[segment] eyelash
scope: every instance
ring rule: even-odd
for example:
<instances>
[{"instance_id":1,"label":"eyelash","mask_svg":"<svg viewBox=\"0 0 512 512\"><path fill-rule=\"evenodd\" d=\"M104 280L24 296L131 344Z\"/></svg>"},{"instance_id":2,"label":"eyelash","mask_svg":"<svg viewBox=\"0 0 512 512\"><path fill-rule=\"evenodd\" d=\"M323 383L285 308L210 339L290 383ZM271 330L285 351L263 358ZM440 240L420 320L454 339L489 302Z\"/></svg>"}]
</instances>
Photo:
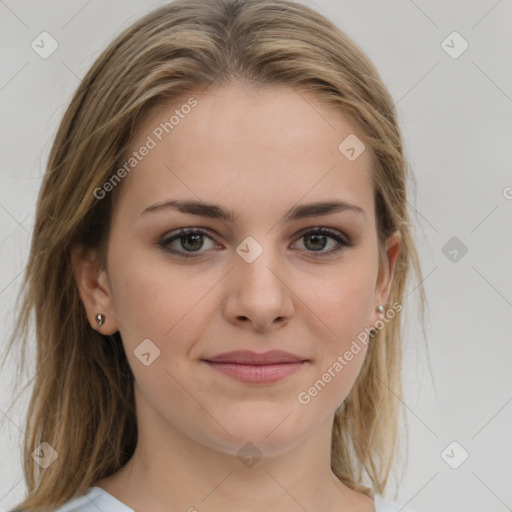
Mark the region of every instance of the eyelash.
<instances>
[{"instance_id":1,"label":"eyelash","mask_svg":"<svg viewBox=\"0 0 512 512\"><path fill-rule=\"evenodd\" d=\"M208 237L213 241L212 237L208 235L208 233L200 229L194 228L180 228L179 233L169 236L165 236L158 241L158 245L165 251L183 258L198 258L205 251L187 252L176 251L168 246L175 240L179 240L181 237L191 235L202 235ZM340 244L338 248L326 252L318 251L306 251L314 255L315 258L320 258L338 253L345 248L352 246L351 242L341 236L336 232L326 228L318 227L309 230L301 234L300 239L308 235L326 235Z\"/></svg>"}]
</instances>

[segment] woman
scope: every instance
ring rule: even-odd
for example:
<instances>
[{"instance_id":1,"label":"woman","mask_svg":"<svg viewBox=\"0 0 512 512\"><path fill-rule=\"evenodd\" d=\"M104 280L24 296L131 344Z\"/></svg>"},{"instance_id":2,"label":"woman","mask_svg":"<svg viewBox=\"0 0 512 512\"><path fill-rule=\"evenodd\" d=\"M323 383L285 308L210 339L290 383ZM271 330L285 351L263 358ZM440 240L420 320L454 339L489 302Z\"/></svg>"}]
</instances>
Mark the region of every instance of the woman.
<instances>
[{"instance_id":1,"label":"woman","mask_svg":"<svg viewBox=\"0 0 512 512\"><path fill-rule=\"evenodd\" d=\"M411 265L421 283L421 272L408 220L406 193L406 166L392 100L368 58L333 24L309 7L284 0L177 0L145 16L118 36L92 66L74 96L57 133L42 186L16 337L26 337L29 315L36 312L37 370L26 431L25 467L28 495L16 509L70 511L243 510L388 512L399 508L382 497L396 452L401 362L400 312Z\"/></svg>"}]
</instances>

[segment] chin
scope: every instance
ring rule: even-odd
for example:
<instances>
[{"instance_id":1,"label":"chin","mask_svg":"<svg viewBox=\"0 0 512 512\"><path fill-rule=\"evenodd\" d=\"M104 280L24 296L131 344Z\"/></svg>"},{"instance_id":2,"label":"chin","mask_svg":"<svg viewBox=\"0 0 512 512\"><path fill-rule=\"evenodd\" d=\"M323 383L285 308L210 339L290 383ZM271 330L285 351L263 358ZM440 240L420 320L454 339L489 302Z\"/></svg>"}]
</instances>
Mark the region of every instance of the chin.
<instances>
[{"instance_id":1,"label":"chin","mask_svg":"<svg viewBox=\"0 0 512 512\"><path fill-rule=\"evenodd\" d=\"M231 421L223 420L222 424L228 432L222 429L222 439L217 438L214 442L218 450L234 455L240 456L252 452L267 457L281 454L306 439L311 434L305 431L303 424L292 422L288 423L292 415L285 419L290 412L288 409L278 420L274 414L260 413L256 421L251 414L245 418Z\"/></svg>"}]
</instances>

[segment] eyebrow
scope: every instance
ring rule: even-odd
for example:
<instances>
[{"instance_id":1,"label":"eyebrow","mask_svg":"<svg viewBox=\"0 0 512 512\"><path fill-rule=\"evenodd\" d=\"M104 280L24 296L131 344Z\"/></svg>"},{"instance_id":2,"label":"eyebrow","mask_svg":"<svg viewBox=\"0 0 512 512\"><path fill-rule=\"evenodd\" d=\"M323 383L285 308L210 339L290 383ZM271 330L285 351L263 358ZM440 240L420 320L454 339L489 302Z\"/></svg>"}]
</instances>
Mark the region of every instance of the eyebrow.
<instances>
[{"instance_id":1,"label":"eyebrow","mask_svg":"<svg viewBox=\"0 0 512 512\"><path fill-rule=\"evenodd\" d=\"M192 200L166 200L153 204L142 211L140 215L157 212L171 208L175 209L183 213L204 217L223 220L232 223L236 223L239 217L231 210L227 210L220 206L215 204ZM327 215L345 211L354 212L366 217L365 211L360 207L345 201L337 200L326 201L299 205L292 208L283 216L283 221L289 222L311 217Z\"/></svg>"}]
</instances>

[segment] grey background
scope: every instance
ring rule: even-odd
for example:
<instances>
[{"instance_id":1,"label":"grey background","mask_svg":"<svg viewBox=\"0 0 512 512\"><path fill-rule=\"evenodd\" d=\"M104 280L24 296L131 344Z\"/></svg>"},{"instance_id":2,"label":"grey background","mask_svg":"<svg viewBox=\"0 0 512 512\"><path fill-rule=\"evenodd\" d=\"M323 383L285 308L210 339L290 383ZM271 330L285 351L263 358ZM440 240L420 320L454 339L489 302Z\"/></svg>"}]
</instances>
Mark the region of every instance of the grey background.
<instances>
[{"instance_id":1,"label":"grey background","mask_svg":"<svg viewBox=\"0 0 512 512\"><path fill-rule=\"evenodd\" d=\"M387 497L416 511L512 511L512 345L511 226L512 196L511 149L512 135L511 0L448 1L406 0L367 1L361 0L304 2L320 11L346 31L371 56L397 103L408 156L417 181L417 191L409 197L422 262L429 303L426 344L414 319L408 328L404 351L405 391L398 399L404 403L409 430L409 451L400 482L392 482ZM114 35L149 10L165 2L96 0L34 1L0 0L0 39L3 59L0 68L1 143L0 170L0 301L2 344L11 327L15 308L14 301L28 253L36 199L50 144L67 103L85 72ZM21 468L21 447L26 398L7 416L5 412L22 383L13 382L11 373L16 361L11 359L11 365L1 377L0 416L0 509L7 510L25 494ZM41 31L48 31L60 45L48 59L42 59L30 46ZM440 45L455 30L470 44L467 50L454 60ZM447 465L441 454L453 440L459 444L444 457L454 465L465 449L470 456L457 470ZM410 285L405 308L413 310L417 299L415 284ZM457 237L456 245L442 249L452 237ZM452 39L446 42L457 50L461 42ZM431 359L430 372L425 344ZM461 244L468 248L462 257Z\"/></svg>"}]
</instances>

